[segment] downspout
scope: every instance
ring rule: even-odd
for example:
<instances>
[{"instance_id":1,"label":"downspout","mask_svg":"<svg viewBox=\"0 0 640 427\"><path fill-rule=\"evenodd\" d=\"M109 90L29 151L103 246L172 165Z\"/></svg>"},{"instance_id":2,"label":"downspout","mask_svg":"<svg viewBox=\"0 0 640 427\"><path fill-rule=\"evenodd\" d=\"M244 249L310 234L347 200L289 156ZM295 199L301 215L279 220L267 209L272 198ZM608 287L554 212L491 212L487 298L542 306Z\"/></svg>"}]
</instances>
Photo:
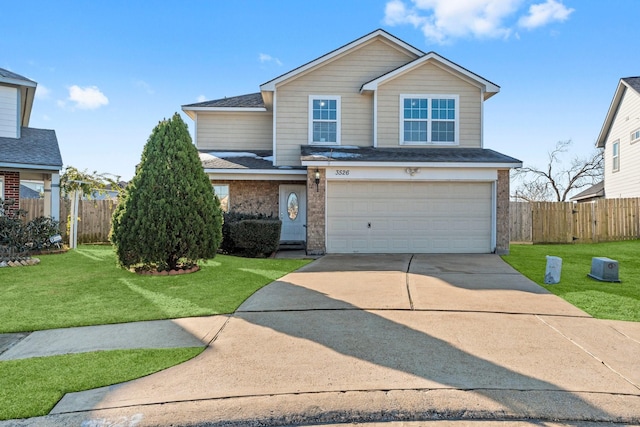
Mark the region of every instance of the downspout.
<instances>
[{"instance_id":1,"label":"downspout","mask_svg":"<svg viewBox=\"0 0 640 427\"><path fill-rule=\"evenodd\" d=\"M377 123L378 113L378 96L377 98L378 93L377 88L374 92L373 99L373 147L376 148L378 147L378 127Z\"/></svg>"},{"instance_id":2,"label":"downspout","mask_svg":"<svg viewBox=\"0 0 640 427\"><path fill-rule=\"evenodd\" d=\"M273 156L272 165L275 167L277 163L277 155L276 151L277 147L276 139L277 135L277 101L276 88L274 87L273 95L272 108L273 112L272 127L273 127L272 132L272 144Z\"/></svg>"}]
</instances>

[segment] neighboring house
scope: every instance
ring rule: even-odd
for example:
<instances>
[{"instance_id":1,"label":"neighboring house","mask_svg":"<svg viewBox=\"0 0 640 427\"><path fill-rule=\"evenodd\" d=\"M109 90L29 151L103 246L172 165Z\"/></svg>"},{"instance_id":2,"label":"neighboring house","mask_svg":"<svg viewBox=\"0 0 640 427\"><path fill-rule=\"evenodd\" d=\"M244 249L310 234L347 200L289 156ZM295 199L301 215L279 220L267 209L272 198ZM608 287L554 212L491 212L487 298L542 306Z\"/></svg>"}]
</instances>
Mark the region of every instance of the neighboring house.
<instances>
[{"instance_id":1,"label":"neighboring house","mask_svg":"<svg viewBox=\"0 0 640 427\"><path fill-rule=\"evenodd\" d=\"M571 197L570 201L582 203L588 202L592 202L599 199L604 198L604 181L600 181L600 182L575 195Z\"/></svg>"},{"instance_id":2,"label":"neighboring house","mask_svg":"<svg viewBox=\"0 0 640 427\"><path fill-rule=\"evenodd\" d=\"M629 77L620 79L595 146L604 149L604 194L606 198L625 198L640 197L640 77Z\"/></svg>"},{"instance_id":3,"label":"neighboring house","mask_svg":"<svg viewBox=\"0 0 640 427\"><path fill-rule=\"evenodd\" d=\"M21 184L20 185L20 189L19 193L21 199L39 199L41 194L37 191L25 185Z\"/></svg>"},{"instance_id":4,"label":"neighboring house","mask_svg":"<svg viewBox=\"0 0 640 427\"><path fill-rule=\"evenodd\" d=\"M195 121L195 140L204 167L216 192L230 210L278 216L282 221L281 241L304 241L308 253L506 253L509 247L509 169L522 166L520 161L483 147L483 102L499 92L497 85L433 52L425 53L382 30L377 30L263 84L257 93L186 105L181 109Z\"/></svg>"},{"instance_id":5,"label":"neighboring house","mask_svg":"<svg viewBox=\"0 0 640 427\"><path fill-rule=\"evenodd\" d=\"M44 181L45 216L51 216L58 220L60 201L59 174L62 167L62 162L55 131L49 130L30 128L29 123L37 83L24 77L4 69L0 69L0 199L14 201L13 205L8 208L13 211L19 209L20 190L20 180Z\"/></svg>"}]
</instances>

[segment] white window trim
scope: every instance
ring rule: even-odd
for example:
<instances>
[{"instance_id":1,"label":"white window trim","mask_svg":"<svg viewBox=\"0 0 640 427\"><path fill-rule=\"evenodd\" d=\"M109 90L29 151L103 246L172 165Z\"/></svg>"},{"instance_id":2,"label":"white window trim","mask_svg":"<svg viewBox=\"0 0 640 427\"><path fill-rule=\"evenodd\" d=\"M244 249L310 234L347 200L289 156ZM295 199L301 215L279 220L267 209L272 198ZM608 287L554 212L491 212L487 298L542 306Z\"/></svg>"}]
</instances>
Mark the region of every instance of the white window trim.
<instances>
[{"instance_id":1,"label":"white window trim","mask_svg":"<svg viewBox=\"0 0 640 427\"><path fill-rule=\"evenodd\" d=\"M218 198L220 200L218 196L215 192L215 186L226 186L227 188L227 199L228 197L227 204L227 211L222 210L224 211L222 212L229 212L231 211L230 206L231 208L230 199L230 186L229 184L219 183L212 182L212 189L214 193Z\"/></svg>"},{"instance_id":2,"label":"white window trim","mask_svg":"<svg viewBox=\"0 0 640 427\"><path fill-rule=\"evenodd\" d=\"M331 95L309 95L308 106L308 145L341 145L341 96ZM329 100L336 100L336 142L317 142L313 141L313 101L322 99Z\"/></svg>"},{"instance_id":3,"label":"white window trim","mask_svg":"<svg viewBox=\"0 0 640 427\"><path fill-rule=\"evenodd\" d=\"M459 95L453 94L401 94L399 101L399 145L417 145L421 146L428 145L459 145L459 133L460 115L459 110L460 108ZM431 119L431 100L434 99L455 99L455 114L454 127L455 137L453 142L444 142L440 141L436 142L431 142L431 124L433 119ZM413 98L428 99L427 129L427 142L415 141L404 141L404 100L407 98Z\"/></svg>"},{"instance_id":4,"label":"white window trim","mask_svg":"<svg viewBox=\"0 0 640 427\"><path fill-rule=\"evenodd\" d=\"M638 128L631 132L630 136L630 140L631 144L635 143L639 141L640 141L640 128ZM634 138L634 134L636 134L639 136L635 138Z\"/></svg>"},{"instance_id":5,"label":"white window trim","mask_svg":"<svg viewBox=\"0 0 640 427\"><path fill-rule=\"evenodd\" d=\"M617 140L612 143L612 172L616 172L620 170L620 144L619 140ZM615 148L617 145L617 156L615 153ZM617 161L617 168L616 165L616 159Z\"/></svg>"},{"instance_id":6,"label":"white window trim","mask_svg":"<svg viewBox=\"0 0 640 427\"><path fill-rule=\"evenodd\" d=\"M0 175L0 201L1 199L4 203L5 196L4 198L4 176L2 175ZM4 205L0 204L0 216L2 216L4 215L4 211L3 206Z\"/></svg>"}]
</instances>

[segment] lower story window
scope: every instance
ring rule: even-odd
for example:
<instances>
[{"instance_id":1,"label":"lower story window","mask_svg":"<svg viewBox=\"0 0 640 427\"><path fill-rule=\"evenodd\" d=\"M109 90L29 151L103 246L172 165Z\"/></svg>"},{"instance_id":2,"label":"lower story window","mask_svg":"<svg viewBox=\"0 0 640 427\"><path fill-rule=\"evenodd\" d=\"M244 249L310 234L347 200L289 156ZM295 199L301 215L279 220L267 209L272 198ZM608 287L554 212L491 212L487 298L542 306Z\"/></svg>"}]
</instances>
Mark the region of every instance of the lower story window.
<instances>
[{"instance_id":1,"label":"lower story window","mask_svg":"<svg viewBox=\"0 0 640 427\"><path fill-rule=\"evenodd\" d=\"M221 209L224 212L229 212L229 184L213 184L214 193L220 201Z\"/></svg>"}]
</instances>

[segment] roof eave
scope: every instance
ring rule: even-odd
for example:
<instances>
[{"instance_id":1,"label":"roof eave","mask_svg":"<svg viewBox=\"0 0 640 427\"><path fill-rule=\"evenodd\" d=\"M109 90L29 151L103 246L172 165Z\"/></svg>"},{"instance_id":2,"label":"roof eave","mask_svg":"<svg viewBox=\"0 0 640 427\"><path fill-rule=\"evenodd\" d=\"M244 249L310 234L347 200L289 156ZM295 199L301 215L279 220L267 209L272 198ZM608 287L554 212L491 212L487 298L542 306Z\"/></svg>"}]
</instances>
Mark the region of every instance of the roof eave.
<instances>
[{"instance_id":1,"label":"roof eave","mask_svg":"<svg viewBox=\"0 0 640 427\"><path fill-rule=\"evenodd\" d=\"M0 83L6 83L6 84L19 86L30 87L35 88L37 85L37 83L31 80L23 79L19 79L8 77L4 77L0 76Z\"/></svg>"},{"instance_id":2,"label":"roof eave","mask_svg":"<svg viewBox=\"0 0 640 427\"><path fill-rule=\"evenodd\" d=\"M595 144L596 148L604 148L606 143L607 138L612 124L622 99L623 95L627 88L627 84L621 79L620 79L609 108L602 127Z\"/></svg>"},{"instance_id":3,"label":"roof eave","mask_svg":"<svg viewBox=\"0 0 640 427\"><path fill-rule=\"evenodd\" d=\"M22 86L21 97L21 126L28 127L29 125L30 117L35 96L36 86Z\"/></svg>"},{"instance_id":4,"label":"roof eave","mask_svg":"<svg viewBox=\"0 0 640 427\"><path fill-rule=\"evenodd\" d=\"M190 111L193 112L203 111L214 112L266 112L268 108L262 107L192 107L182 106L182 110L186 113Z\"/></svg>"},{"instance_id":5,"label":"roof eave","mask_svg":"<svg viewBox=\"0 0 640 427\"><path fill-rule=\"evenodd\" d=\"M504 169L519 168L523 166L523 162L409 162L395 161L391 162L379 161L353 161L343 160L319 159L317 160L301 160L302 166L311 166L340 167L347 166L354 167L358 166L363 167L418 167L441 168L472 168L495 169Z\"/></svg>"},{"instance_id":6,"label":"roof eave","mask_svg":"<svg viewBox=\"0 0 640 427\"><path fill-rule=\"evenodd\" d=\"M22 169L35 170L58 171L62 169L63 164L57 165L46 165L38 164L18 163L4 162L0 162L0 168Z\"/></svg>"}]
</instances>

